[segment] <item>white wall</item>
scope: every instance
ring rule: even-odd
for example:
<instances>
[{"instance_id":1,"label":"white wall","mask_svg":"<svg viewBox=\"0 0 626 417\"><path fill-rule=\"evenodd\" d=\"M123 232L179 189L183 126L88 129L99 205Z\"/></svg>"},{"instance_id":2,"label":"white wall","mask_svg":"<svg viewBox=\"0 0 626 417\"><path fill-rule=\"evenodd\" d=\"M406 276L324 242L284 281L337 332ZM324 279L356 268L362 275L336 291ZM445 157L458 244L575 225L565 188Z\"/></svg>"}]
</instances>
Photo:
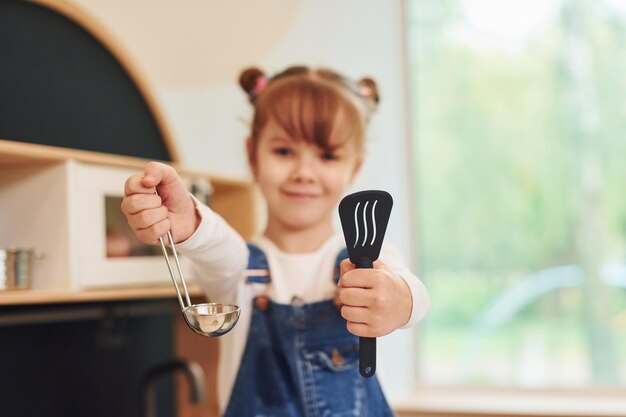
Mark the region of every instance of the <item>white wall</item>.
<instances>
[{"instance_id":1,"label":"white wall","mask_svg":"<svg viewBox=\"0 0 626 417\"><path fill-rule=\"evenodd\" d=\"M249 176L244 156L244 141L251 110L236 82L239 71L245 66L257 65L271 73L293 64L328 66L355 78L368 75L377 79L383 100L369 130L368 161L353 189L385 189L394 196L395 203L386 238L401 248L409 259L411 251L407 158L407 137L406 82L403 71L403 35L402 2L385 0L312 0L290 1L268 0L249 2L240 1L192 0L177 2L170 0L137 0L130 2L118 0L74 0L97 18L121 41L155 89L169 121L185 163L194 168L239 177ZM391 397L403 396L409 387L411 358L410 331L400 331L380 341L379 372Z\"/></svg>"}]
</instances>

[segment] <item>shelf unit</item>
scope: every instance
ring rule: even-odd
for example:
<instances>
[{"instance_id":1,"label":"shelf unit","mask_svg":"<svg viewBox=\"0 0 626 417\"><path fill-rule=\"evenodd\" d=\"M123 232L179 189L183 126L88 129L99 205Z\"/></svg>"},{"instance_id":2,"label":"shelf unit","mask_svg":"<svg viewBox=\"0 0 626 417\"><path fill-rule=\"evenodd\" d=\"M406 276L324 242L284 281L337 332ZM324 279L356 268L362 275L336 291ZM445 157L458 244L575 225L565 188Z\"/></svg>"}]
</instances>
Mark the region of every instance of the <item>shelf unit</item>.
<instances>
[{"instance_id":1,"label":"shelf unit","mask_svg":"<svg viewBox=\"0 0 626 417\"><path fill-rule=\"evenodd\" d=\"M149 267L161 276L161 282L146 281L146 285L125 286L124 281L106 283L107 288L80 287L75 281L66 282L57 275L64 276L66 270L75 274L76 259L85 258L85 241L76 237L76 229L93 228L92 222L104 222L103 215L94 215L93 220L81 212L83 205L65 201L78 194L82 202L91 198L82 191L72 190L73 187L84 189L92 185L83 178L79 183L54 176L83 175L103 176L101 167L105 167L104 173L118 176L112 188L121 195L125 176L120 178L120 172L141 172L148 161L145 159L25 143L0 140L0 198L4 219L0 219L0 247L16 245L9 236L23 231L30 245L47 247L56 259L46 260L49 270L56 274L51 284L47 282L25 291L0 291L0 305L15 304L72 302L137 298L169 297L176 296L167 276L164 261L154 259L147 263L150 258L130 258L94 263L94 267L109 271L109 263L131 275L130 263L135 270L145 270ZM167 162L183 176L208 180L212 186L211 207L224 218L247 240L255 231L254 196L251 183L222 177L186 168L180 164ZM39 201L30 195L43 191L48 194L44 209L35 206ZM38 191L24 193L17 185L6 191L19 180ZM201 295L200 290L196 289L195 295ZM63 262L70 264L56 267ZM56 186L56 191L48 192ZM37 177L36 182L30 177ZM94 199L102 196L94 195Z\"/></svg>"}]
</instances>

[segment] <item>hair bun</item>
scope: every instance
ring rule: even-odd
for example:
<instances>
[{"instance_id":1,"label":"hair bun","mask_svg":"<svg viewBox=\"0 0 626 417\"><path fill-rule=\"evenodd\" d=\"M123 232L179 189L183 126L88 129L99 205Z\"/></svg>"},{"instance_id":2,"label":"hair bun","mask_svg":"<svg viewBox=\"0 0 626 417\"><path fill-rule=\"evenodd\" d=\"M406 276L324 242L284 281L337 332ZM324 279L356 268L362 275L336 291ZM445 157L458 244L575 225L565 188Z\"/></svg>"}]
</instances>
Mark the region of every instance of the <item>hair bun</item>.
<instances>
[{"instance_id":1,"label":"hair bun","mask_svg":"<svg viewBox=\"0 0 626 417\"><path fill-rule=\"evenodd\" d=\"M380 102L380 98L379 93L376 82L372 78L364 77L357 82L361 95L369 99L376 106Z\"/></svg>"},{"instance_id":2,"label":"hair bun","mask_svg":"<svg viewBox=\"0 0 626 417\"><path fill-rule=\"evenodd\" d=\"M242 71L239 77L239 83L243 90L250 96L252 101L256 96L255 88L258 86L258 82L260 78L266 77L263 71L256 67L251 67Z\"/></svg>"}]
</instances>

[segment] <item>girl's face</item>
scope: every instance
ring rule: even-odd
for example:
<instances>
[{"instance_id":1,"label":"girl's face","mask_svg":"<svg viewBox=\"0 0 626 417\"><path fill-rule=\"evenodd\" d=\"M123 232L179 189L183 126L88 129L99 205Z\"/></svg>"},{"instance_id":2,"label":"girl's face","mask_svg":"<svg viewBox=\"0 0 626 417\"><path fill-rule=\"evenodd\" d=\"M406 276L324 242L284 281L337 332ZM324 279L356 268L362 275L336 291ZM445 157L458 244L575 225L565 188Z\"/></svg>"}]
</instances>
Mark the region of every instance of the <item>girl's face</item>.
<instances>
[{"instance_id":1,"label":"girl's face","mask_svg":"<svg viewBox=\"0 0 626 417\"><path fill-rule=\"evenodd\" d=\"M348 186L359 171L362 161L362 151L358 149L355 140L349 140L344 143L338 142L334 150L325 150L312 143L308 143L301 139L290 137L277 123L270 119L264 127L258 139L256 150L249 148L251 168L268 206L269 225L277 221L282 227L293 230L299 230L321 226L332 226L332 214ZM249 140L248 147L252 146Z\"/></svg>"}]
</instances>

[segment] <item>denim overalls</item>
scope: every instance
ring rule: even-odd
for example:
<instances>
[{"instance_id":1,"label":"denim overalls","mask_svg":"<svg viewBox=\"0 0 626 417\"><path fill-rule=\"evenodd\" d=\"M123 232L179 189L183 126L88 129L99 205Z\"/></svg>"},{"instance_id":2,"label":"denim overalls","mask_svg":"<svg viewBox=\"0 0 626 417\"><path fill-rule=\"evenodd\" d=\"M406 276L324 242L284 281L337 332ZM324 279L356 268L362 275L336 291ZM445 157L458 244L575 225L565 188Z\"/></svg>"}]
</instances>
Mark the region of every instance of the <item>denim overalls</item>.
<instances>
[{"instance_id":1,"label":"denim overalls","mask_svg":"<svg viewBox=\"0 0 626 417\"><path fill-rule=\"evenodd\" d=\"M271 301L264 294L255 298L252 303L252 314L248 337L232 393L224 417L379 417L393 416L376 377L366 379L360 376L358 369L358 338L347 331L345 322L332 300L310 303L281 304ZM248 285L260 286L264 290L271 281L267 260L263 252L256 246L249 244L249 271L258 271L258 276L248 276ZM339 263L348 256L345 250L337 256L335 283L339 278Z\"/></svg>"}]
</instances>

